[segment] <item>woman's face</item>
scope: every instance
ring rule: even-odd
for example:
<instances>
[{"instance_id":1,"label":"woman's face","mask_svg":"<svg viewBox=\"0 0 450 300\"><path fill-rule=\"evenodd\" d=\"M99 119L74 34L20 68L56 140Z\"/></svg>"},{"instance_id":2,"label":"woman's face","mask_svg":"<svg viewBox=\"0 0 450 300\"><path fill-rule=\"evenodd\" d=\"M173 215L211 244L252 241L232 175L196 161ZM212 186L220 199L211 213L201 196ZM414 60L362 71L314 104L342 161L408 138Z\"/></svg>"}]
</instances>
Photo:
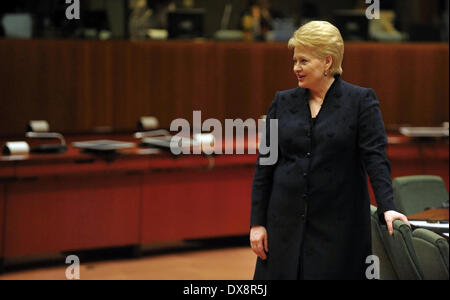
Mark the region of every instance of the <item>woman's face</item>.
<instances>
[{"instance_id":1,"label":"woman's face","mask_svg":"<svg viewBox=\"0 0 450 300\"><path fill-rule=\"evenodd\" d=\"M328 70L329 66L331 65L329 61L331 57L324 59L320 59L315 56L311 48L303 46L298 46L294 48L294 54L293 61L294 65L293 70L297 78L299 87L310 89L319 87L321 82L324 78L324 72Z\"/></svg>"}]
</instances>

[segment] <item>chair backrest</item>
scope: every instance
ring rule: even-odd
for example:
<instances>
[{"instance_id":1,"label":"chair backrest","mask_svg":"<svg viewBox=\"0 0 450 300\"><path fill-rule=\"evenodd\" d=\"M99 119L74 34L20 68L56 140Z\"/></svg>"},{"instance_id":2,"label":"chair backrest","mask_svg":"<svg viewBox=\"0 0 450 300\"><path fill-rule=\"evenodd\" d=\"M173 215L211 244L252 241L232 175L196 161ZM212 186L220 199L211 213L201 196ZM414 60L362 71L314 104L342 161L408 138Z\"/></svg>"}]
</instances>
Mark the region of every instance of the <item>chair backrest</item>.
<instances>
[{"instance_id":1,"label":"chair backrest","mask_svg":"<svg viewBox=\"0 0 450 300\"><path fill-rule=\"evenodd\" d=\"M424 278L418 259L416 255L412 240L412 232L410 227L406 224L399 220L393 222L394 235L390 236L386 225L381 225L381 237L387 253L391 261L396 274L400 280L420 280Z\"/></svg>"},{"instance_id":2,"label":"chair backrest","mask_svg":"<svg viewBox=\"0 0 450 300\"><path fill-rule=\"evenodd\" d=\"M441 207L443 203L449 199L447 190L444 181L439 176L423 175L418 175L416 176L410 176L398 177L393 180L394 202L399 211L406 215L411 215L415 213L420 212L428 208L435 207Z\"/></svg>"},{"instance_id":3,"label":"chair backrest","mask_svg":"<svg viewBox=\"0 0 450 300\"><path fill-rule=\"evenodd\" d=\"M412 239L416 254L422 270L423 271L424 279L429 280L449 280L449 244L447 240L439 235L427 229L420 228L415 230L414 230Z\"/></svg>"},{"instance_id":4,"label":"chair backrest","mask_svg":"<svg viewBox=\"0 0 450 300\"><path fill-rule=\"evenodd\" d=\"M394 269L391 261L386 251L381 238L381 229L377 213L377 208L372 205L370 206L371 212L371 227L372 249L372 254L375 255L379 258L380 266L380 280L392 280L399 279Z\"/></svg>"}]
</instances>

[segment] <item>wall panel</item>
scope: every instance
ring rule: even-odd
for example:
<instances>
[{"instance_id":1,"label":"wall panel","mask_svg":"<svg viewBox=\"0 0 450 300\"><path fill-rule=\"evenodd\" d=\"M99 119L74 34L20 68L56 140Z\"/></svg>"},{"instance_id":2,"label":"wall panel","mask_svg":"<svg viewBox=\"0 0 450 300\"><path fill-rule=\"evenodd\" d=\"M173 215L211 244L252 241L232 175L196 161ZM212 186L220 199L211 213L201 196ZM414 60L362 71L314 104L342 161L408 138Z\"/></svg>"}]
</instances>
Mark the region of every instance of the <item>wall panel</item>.
<instances>
[{"instance_id":1,"label":"wall panel","mask_svg":"<svg viewBox=\"0 0 450 300\"><path fill-rule=\"evenodd\" d=\"M2 93L0 115L0 136L21 136L29 119L47 119L50 123L51 129L65 133L91 131L98 127L108 127L115 131L134 130L139 116L154 115L159 118L163 127L168 127L173 119L182 118L192 121L192 110L202 110L202 120L213 117L221 120L228 118L256 118L265 113L276 91L297 87L292 71L292 51L283 43L196 42L108 41L1 40L0 45L0 89ZM436 126L448 120L449 73L448 44L414 44L346 43L343 78L352 83L373 88L378 95L386 125L394 128L400 124L407 124L419 126Z\"/></svg>"}]
</instances>

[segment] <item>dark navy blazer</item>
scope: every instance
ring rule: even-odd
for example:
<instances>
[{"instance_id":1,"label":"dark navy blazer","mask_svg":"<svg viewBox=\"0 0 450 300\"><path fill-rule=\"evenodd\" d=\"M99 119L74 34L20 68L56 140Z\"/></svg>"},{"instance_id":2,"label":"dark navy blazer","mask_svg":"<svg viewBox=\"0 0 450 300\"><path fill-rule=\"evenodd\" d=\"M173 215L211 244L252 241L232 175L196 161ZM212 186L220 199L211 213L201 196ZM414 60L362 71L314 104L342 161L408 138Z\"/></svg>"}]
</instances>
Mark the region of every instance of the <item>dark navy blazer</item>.
<instances>
[{"instance_id":1,"label":"dark navy blazer","mask_svg":"<svg viewBox=\"0 0 450 300\"><path fill-rule=\"evenodd\" d=\"M370 203L367 180L368 173L374 192L381 218L385 210L394 210L390 165L386 155L387 139L378 100L373 90L349 84L337 76L327 93L313 127L309 105L309 90L301 88L277 92L267 114L266 123L266 140L270 141L270 132L268 128L271 119L278 119L278 159L275 165L264 165L257 163L253 180L250 225L263 225L267 228L269 245L268 259L264 261L258 258L254 278L259 279L363 279L367 265L366 257L371 254Z\"/></svg>"}]
</instances>

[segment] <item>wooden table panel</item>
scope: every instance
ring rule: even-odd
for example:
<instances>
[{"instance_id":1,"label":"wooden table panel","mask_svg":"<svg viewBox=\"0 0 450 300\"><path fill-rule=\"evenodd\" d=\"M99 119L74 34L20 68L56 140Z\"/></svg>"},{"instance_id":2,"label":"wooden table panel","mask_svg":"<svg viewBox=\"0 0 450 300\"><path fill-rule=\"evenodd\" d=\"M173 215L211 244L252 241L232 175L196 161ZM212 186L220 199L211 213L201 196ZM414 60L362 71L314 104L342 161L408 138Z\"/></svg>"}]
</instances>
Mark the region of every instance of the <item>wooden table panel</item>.
<instances>
[{"instance_id":1,"label":"wooden table panel","mask_svg":"<svg viewBox=\"0 0 450 300\"><path fill-rule=\"evenodd\" d=\"M4 239L4 257L11 257L57 251L128 245L134 245L139 243L139 230L140 220L139 215L140 181L138 176L112 176L106 173L102 176L65 177L34 180L21 180L8 184L8 192L5 202Z\"/></svg>"},{"instance_id":2,"label":"wooden table panel","mask_svg":"<svg viewBox=\"0 0 450 300\"><path fill-rule=\"evenodd\" d=\"M254 169L250 168L230 168L206 170L160 173L145 175L143 180L142 213L142 228L141 243L146 243L171 240L244 234L249 231L250 198L251 194L251 181Z\"/></svg>"},{"instance_id":3,"label":"wooden table panel","mask_svg":"<svg viewBox=\"0 0 450 300\"><path fill-rule=\"evenodd\" d=\"M43 169L42 165L24 165L16 167L16 176L23 178L32 177L57 176L81 175L87 173L91 174L95 172L99 173L112 172L132 172L148 170L149 166L147 161L142 159L127 160L118 162L92 159L88 159L86 160L79 160L78 162L68 163L52 164Z\"/></svg>"},{"instance_id":4,"label":"wooden table panel","mask_svg":"<svg viewBox=\"0 0 450 300\"><path fill-rule=\"evenodd\" d=\"M11 178L15 176L15 171L14 164L12 163L5 163L1 165L0 166L0 180L3 178Z\"/></svg>"},{"instance_id":5,"label":"wooden table panel","mask_svg":"<svg viewBox=\"0 0 450 300\"><path fill-rule=\"evenodd\" d=\"M1 261L3 256L4 248L4 242L3 233L4 223L5 209L4 204L5 206L6 186L6 185L0 182L0 270L1 268Z\"/></svg>"}]
</instances>

